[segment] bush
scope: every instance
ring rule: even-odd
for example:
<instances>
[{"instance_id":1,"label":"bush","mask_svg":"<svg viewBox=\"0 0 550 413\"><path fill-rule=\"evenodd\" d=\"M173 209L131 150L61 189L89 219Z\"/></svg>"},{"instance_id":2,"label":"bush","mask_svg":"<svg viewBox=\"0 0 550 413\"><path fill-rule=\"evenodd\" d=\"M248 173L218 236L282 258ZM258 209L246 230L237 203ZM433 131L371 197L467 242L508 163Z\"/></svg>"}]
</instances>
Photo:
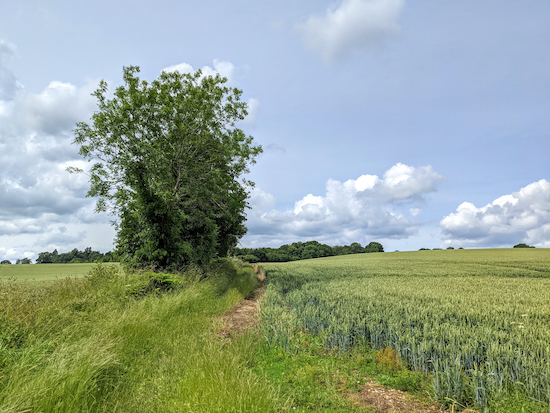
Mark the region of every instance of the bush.
<instances>
[{"instance_id":1,"label":"bush","mask_svg":"<svg viewBox=\"0 0 550 413\"><path fill-rule=\"evenodd\" d=\"M140 276L137 285L131 286L128 291L129 295L139 298L152 294L160 294L173 291L180 288L185 284L185 280L181 276L174 274L147 272Z\"/></svg>"}]
</instances>

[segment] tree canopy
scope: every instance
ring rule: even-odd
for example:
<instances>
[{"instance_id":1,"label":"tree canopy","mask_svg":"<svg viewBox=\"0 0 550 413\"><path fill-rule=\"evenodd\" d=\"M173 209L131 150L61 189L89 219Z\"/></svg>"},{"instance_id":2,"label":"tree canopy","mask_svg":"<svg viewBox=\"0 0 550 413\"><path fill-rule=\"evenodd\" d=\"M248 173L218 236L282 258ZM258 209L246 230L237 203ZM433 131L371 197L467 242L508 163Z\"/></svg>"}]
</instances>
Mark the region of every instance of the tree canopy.
<instances>
[{"instance_id":1,"label":"tree canopy","mask_svg":"<svg viewBox=\"0 0 550 413\"><path fill-rule=\"evenodd\" d=\"M92 117L90 125L84 122L76 124L74 144L80 145L80 155L94 163L89 172L91 186L87 196L98 197L95 211L108 211L116 216L116 251L123 261L134 266L152 266L160 268L179 267L190 263L203 264L218 256L226 256L228 252L246 232L244 224L248 190L254 183L242 178L262 149L252 143L253 139L235 125L247 115L247 104L239 100L243 91L225 86L227 79L220 76L203 76L200 70L193 74L171 73L164 72L151 83L138 78L139 67L125 67L123 73L124 85L117 88L112 99L107 99L108 87L105 81L101 81L95 94L99 109ZM69 168L70 172L83 172L76 168Z\"/></svg>"},{"instance_id":2,"label":"tree canopy","mask_svg":"<svg viewBox=\"0 0 550 413\"><path fill-rule=\"evenodd\" d=\"M530 245L523 243L519 243L521 244L517 244L512 248L536 248L533 246L528 246Z\"/></svg>"}]
</instances>

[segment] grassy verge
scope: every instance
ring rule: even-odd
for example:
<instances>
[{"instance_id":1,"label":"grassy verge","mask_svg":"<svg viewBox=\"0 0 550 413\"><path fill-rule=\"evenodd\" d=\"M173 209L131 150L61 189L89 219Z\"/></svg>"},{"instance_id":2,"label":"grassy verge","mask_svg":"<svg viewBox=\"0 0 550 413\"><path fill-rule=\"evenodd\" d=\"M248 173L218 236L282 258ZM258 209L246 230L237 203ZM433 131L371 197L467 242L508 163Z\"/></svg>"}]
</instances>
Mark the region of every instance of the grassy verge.
<instances>
[{"instance_id":1,"label":"grassy verge","mask_svg":"<svg viewBox=\"0 0 550 413\"><path fill-rule=\"evenodd\" d=\"M305 334L295 338L301 342L292 353L280 347L261 345L257 353L254 371L267 377L269 381L280 388L282 394L292 400L293 411L315 411L328 413L361 412L376 412L374 408L357 402L353 395L362 391L367 383L375 382L381 385L409 392L412 397L410 402L418 405L434 403L428 392L432 384L427 376L409 371L394 362L387 363L379 357L379 353L366 346L359 346L343 354L337 354L327 351L320 340L316 337Z\"/></svg>"},{"instance_id":2,"label":"grassy verge","mask_svg":"<svg viewBox=\"0 0 550 413\"><path fill-rule=\"evenodd\" d=\"M99 267L83 279L66 279L38 288L30 284L2 281L0 292L0 412L213 412L278 412L286 407L275 388L249 368L254 342L244 339L228 345L212 340L212 318L231 307L255 288L256 280L253 270L224 262L210 268L205 280L202 274L192 271L186 274L152 274L130 275L118 273L118 267Z\"/></svg>"}]
</instances>

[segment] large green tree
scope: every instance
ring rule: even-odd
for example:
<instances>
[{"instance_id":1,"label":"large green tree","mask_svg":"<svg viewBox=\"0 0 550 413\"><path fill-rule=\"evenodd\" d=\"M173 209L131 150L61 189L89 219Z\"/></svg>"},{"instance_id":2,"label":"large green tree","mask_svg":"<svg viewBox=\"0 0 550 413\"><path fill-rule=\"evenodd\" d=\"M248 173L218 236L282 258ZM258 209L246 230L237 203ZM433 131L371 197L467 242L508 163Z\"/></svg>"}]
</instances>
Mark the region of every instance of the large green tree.
<instances>
[{"instance_id":1,"label":"large green tree","mask_svg":"<svg viewBox=\"0 0 550 413\"><path fill-rule=\"evenodd\" d=\"M103 80L94 94L98 101L98 110L92 117L90 124L82 122L76 125L74 143L80 145L80 154L94 163L89 172L91 186L87 196L98 197L96 211L108 211L119 217L114 221L117 228L116 251L124 261L134 266L153 266L159 268L178 267L192 263L203 264L218 256L226 256L229 251L245 233L245 210L247 206L248 190L254 184L243 177L262 149L253 145L253 139L235 125L247 115L247 104L240 100L242 91L226 86L227 79L220 76L203 76L200 70L193 74L171 73L164 72L155 80L149 83L138 78L139 67L124 67L124 85L117 88L112 98L108 99L108 86ZM76 168L71 168L70 172L82 172Z\"/></svg>"}]
</instances>

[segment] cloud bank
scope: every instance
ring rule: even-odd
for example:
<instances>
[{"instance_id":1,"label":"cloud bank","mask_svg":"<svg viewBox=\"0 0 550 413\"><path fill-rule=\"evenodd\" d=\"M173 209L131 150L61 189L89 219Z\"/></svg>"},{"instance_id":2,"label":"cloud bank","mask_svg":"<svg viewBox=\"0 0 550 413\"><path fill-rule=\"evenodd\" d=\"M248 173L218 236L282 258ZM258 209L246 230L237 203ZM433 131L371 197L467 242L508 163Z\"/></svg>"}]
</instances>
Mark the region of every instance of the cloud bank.
<instances>
[{"instance_id":1,"label":"cloud bank","mask_svg":"<svg viewBox=\"0 0 550 413\"><path fill-rule=\"evenodd\" d=\"M78 148L71 144L73 137L71 132L77 122L89 119L96 107L95 98L90 95L97 85L95 81L81 87L54 80L39 93L27 93L13 74L4 65L4 60L14 54L16 47L0 39L0 124L0 258L13 260L25 257L35 259L38 252L45 250L83 248L90 246L104 250L111 247L112 236L101 243L92 240L95 232L112 234L108 216L93 215L93 200L85 197L89 184L86 176L69 175L65 169L70 165L86 169L87 165L78 154ZM90 221L95 225L85 228Z\"/></svg>"},{"instance_id":2,"label":"cloud bank","mask_svg":"<svg viewBox=\"0 0 550 413\"><path fill-rule=\"evenodd\" d=\"M458 207L456 212L444 217L440 224L446 244L452 244L467 247L481 247L489 245L504 247L510 247L521 242L538 247L550 247L550 182L544 179L528 185L517 192L499 197L484 207L478 208L473 203L465 202Z\"/></svg>"},{"instance_id":3,"label":"cloud bank","mask_svg":"<svg viewBox=\"0 0 550 413\"><path fill-rule=\"evenodd\" d=\"M414 217L420 214L427 194L435 192L444 178L433 170L431 166L413 167L398 163L385 172L382 178L368 174L343 182L331 179L326 182L326 192L324 196L309 194L295 202L293 209L282 212L274 209L276 202L274 196L258 188L252 190L247 223L248 233L243 243L254 245L277 245L302 239L312 239L333 244L355 242L365 242L385 238L401 239L416 234L423 223Z\"/></svg>"},{"instance_id":4,"label":"cloud bank","mask_svg":"<svg viewBox=\"0 0 550 413\"><path fill-rule=\"evenodd\" d=\"M327 61L331 61L346 55L355 50L365 49L382 43L388 38L393 36L401 30L397 22L404 5L404 0L342 0L337 7L329 7L324 16L313 15L305 23L297 25L296 28L302 35L306 48L318 53Z\"/></svg>"}]
</instances>

